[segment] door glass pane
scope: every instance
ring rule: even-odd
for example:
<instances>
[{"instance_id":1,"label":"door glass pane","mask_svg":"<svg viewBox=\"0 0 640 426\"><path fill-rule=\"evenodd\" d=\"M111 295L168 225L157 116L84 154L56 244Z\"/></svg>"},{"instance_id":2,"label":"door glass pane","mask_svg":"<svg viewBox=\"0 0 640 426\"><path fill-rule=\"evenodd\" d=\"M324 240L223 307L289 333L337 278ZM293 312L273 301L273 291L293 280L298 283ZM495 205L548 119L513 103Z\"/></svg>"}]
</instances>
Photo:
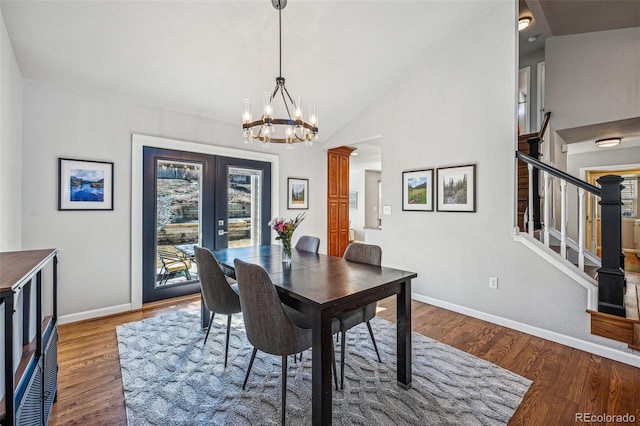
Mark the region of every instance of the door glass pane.
<instances>
[{"instance_id":1,"label":"door glass pane","mask_svg":"<svg viewBox=\"0 0 640 426\"><path fill-rule=\"evenodd\" d=\"M243 247L260 245L261 237L261 233L260 224L262 219L260 215L261 209L261 188L263 179L261 170L257 170L234 167L229 167L227 172L228 198L228 247Z\"/></svg>"},{"instance_id":2,"label":"door glass pane","mask_svg":"<svg viewBox=\"0 0 640 426\"><path fill-rule=\"evenodd\" d=\"M200 222L201 214L202 194L201 187L202 165L198 163L182 162L166 160L158 160L156 164L156 245L157 251L155 288L185 283L197 279L197 266L194 260L193 245L200 245L201 237L201 226Z\"/></svg>"}]
</instances>

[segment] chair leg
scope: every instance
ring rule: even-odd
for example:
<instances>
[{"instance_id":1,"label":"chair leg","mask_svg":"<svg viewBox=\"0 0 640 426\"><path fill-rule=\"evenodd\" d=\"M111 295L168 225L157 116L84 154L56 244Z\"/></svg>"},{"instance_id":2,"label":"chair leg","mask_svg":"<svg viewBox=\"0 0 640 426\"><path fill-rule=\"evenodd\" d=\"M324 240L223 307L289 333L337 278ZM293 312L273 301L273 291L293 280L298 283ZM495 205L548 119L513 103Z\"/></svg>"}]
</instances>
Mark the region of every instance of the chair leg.
<instances>
[{"instance_id":1,"label":"chair leg","mask_svg":"<svg viewBox=\"0 0 640 426\"><path fill-rule=\"evenodd\" d=\"M335 355L335 346L332 339L332 352L333 372L335 385L335 389L338 390L337 370L336 360Z\"/></svg>"},{"instance_id":2,"label":"chair leg","mask_svg":"<svg viewBox=\"0 0 640 426\"><path fill-rule=\"evenodd\" d=\"M244 390L246 386L251 370L257 351L257 350L254 346L253 350L249 365L247 371L243 384L242 389Z\"/></svg>"},{"instance_id":3,"label":"chair leg","mask_svg":"<svg viewBox=\"0 0 640 426\"><path fill-rule=\"evenodd\" d=\"M345 361L346 341L346 330L341 333L341 385L341 389L344 389L344 365Z\"/></svg>"},{"instance_id":4,"label":"chair leg","mask_svg":"<svg viewBox=\"0 0 640 426\"><path fill-rule=\"evenodd\" d=\"M366 322L369 332L375 351L377 355L378 361L381 362L381 359L376 343L372 329L372 328L369 321Z\"/></svg>"},{"instance_id":5,"label":"chair leg","mask_svg":"<svg viewBox=\"0 0 640 426\"><path fill-rule=\"evenodd\" d=\"M209 324L203 346L206 345L207 340L212 326L215 313L213 312L211 312L211 314Z\"/></svg>"},{"instance_id":6,"label":"chair leg","mask_svg":"<svg viewBox=\"0 0 640 426\"><path fill-rule=\"evenodd\" d=\"M228 315L227 327L226 338L225 357L225 361L224 366L226 369L227 365L228 351L229 347L230 333L231 324L232 316Z\"/></svg>"},{"instance_id":7,"label":"chair leg","mask_svg":"<svg viewBox=\"0 0 640 426\"><path fill-rule=\"evenodd\" d=\"M281 410L282 412L281 417L282 425L285 426L286 403L286 397L287 375L287 360L288 356L284 355L282 358L282 397Z\"/></svg>"}]
</instances>

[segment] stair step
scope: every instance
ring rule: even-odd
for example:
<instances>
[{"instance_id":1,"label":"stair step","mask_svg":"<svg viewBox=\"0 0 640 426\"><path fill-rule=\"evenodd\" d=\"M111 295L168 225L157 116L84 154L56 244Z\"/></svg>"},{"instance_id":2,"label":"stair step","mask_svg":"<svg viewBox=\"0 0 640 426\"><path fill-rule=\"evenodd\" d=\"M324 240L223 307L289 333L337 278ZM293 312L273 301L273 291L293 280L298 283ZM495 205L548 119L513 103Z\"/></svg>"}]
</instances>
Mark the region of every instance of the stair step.
<instances>
[{"instance_id":1,"label":"stair step","mask_svg":"<svg viewBox=\"0 0 640 426\"><path fill-rule=\"evenodd\" d=\"M638 321L640 320L639 302L638 287L640 284L640 274L636 273L626 273L625 275L627 283L624 299L625 306L626 312L626 318Z\"/></svg>"}]
</instances>

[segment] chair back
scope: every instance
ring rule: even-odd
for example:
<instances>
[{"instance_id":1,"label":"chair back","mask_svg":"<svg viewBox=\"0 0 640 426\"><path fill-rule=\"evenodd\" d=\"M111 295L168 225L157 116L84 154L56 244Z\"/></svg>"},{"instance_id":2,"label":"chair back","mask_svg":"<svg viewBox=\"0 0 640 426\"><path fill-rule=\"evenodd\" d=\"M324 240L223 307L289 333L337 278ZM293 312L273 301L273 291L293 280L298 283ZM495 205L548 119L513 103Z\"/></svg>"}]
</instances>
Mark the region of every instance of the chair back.
<instances>
[{"instance_id":1,"label":"chair back","mask_svg":"<svg viewBox=\"0 0 640 426\"><path fill-rule=\"evenodd\" d=\"M377 266L381 266L381 261L382 251L380 247L376 245L357 243L350 243L347 247L344 253L343 258L349 261L354 262L373 265Z\"/></svg>"},{"instance_id":2,"label":"chair back","mask_svg":"<svg viewBox=\"0 0 640 426\"><path fill-rule=\"evenodd\" d=\"M381 266L381 260L382 252L380 247L376 245L357 243L350 243L347 247L343 256L343 258L349 261L354 262L373 265L377 266ZM363 321L366 322L371 320L376 314L377 302L373 302L365 306L363 310Z\"/></svg>"},{"instance_id":3,"label":"chair back","mask_svg":"<svg viewBox=\"0 0 640 426\"><path fill-rule=\"evenodd\" d=\"M158 255L164 267L167 268L174 264L178 264L186 269L190 268L190 260L182 257L177 253L165 250L157 250Z\"/></svg>"},{"instance_id":4,"label":"chair back","mask_svg":"<svg viewBox=\"0 0 640 426\"><path fill-rule=\"evenodd\" d=\"M211 252L208 248L194 247L196 261L198 268L201 289L205 306L214 313L230 315L241 311L240 301L237 293L231 287L219 264Z\"/></svg>"},{"instance_id":5,"label":"chair back","mask_svg":"<svg viewBox=\"0 0 640 426\"><path fill-rule=\"evenodd\" d=\"M316 237L303 235L298 240L296 244L295 249L314 253L318 253L320 242L320 238Z\"/></svg>"},{"instance_id":6,"label":"chair back","mask_svg":"<svg viewBox=\"0 0 640 426\"><path fill-rule=\"evenodd\" d=\"M304 330L299 328L290 320L283 307L277 292L268 274L261 266L244 262L236 258L234 263L239 289L241 306L248 340L257 349L273 355L287 355L300 352L311 346L310 330Z\"/></svg>"}]
</instances>

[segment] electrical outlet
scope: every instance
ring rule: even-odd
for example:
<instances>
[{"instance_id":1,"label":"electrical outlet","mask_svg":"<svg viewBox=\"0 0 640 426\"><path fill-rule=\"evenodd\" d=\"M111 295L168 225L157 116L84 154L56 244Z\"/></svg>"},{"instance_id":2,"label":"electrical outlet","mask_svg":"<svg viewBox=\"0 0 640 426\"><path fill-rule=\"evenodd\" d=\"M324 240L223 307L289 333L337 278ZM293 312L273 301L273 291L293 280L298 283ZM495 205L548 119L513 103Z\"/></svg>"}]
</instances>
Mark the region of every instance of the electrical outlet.
<instances>
[{"instance_id":1,"label":"electrical outlet","mask_svg":"<svg viewBox=\"0 0 640 426\"><path fill-rule=\"evenodd\" d=\"M387 205L383 206L383 214L386 215L390 215L391 213L391 207L390 205Z\"/></svg>"},{"instance_id":2,"label":"electrical outlet","mask_svg":"<svg viewBox=\"0 0 640 426\"><path fill-rule=\"evenodd\" d=\"M496 289L498 289L498 278L496 277L489 277L489 288Z\"/></svg>"}]
</instances>

